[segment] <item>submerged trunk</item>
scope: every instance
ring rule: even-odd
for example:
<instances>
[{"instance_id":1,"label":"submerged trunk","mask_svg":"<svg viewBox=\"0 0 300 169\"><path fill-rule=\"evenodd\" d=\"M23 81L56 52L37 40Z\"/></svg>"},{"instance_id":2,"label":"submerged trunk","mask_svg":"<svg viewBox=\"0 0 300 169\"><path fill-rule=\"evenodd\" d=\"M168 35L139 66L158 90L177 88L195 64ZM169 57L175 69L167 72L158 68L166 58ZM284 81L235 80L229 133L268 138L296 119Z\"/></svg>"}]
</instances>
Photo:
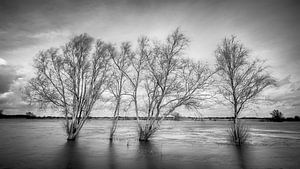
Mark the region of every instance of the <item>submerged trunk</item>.
<instances>
[{"instance_id":1,"label":"submerged trunk","mask_svg":"<svg viewBox=\"0 0 300 169\"><path fill-rule=\"evenodd\" d=\"M176 107L174 107L171 109L166 113L167 115L164 115L162 117L158 116L160 115L160 110L158 107L156 111L157 111L154 117L152 116L148 117L148 120L144 126L143 125L139 125L139 141L148 141L151 136L158 130L161 123L163 121L168 114L170 114L174 111Z\"/></svg>"},{"instance_id":2,"label":"submerged trunk","mask_svg":"<svg viewBox=\"0 0 300 169\"><path fill-rule=\"evenodd\" d=\"M67 139L67 141L75 141L77 136L72 134L70 134Z\"/></svg>"},{"instance_id":3,"label":"submerged trunk","mask_svg":"<svg viewBox=\"0 0 300 169\"><path fill-rule=\"evenodd\" d=\"M141 129L140 127L139 132L139 141L144 142L150 141L149 140L149 139L151 135L150 132L152 132L146 129Z\"/></svg>"},{"instance_id":4,"label":"submerged trunk","mask_svg":"<svg viewBox=\"0 0 300 169\"><path fill-rule=\"evenodd\" d=\"M233 120L234 124L234 140L235 144L239 144L239 140L238 129L237 122L238 124L238 120L235 116L234 118L234 122Z\"/></svg>"},{"instance_id":5,"label":"submerged trunk","mask_svg":"<svg viewBox=\"0 0 300 169\"><path fill-rule=\"evenodd\" d=\"M113 121L112 124L113 122L110 132L110 138L108 139L112 140L117 127L118 119L118 117L114 117Z\"/></svg>"},{"instance_id":6,"label":"submerged trunk","mask_svg":"<svg viewBox=\"0 0 300 169\"><path fill-rule=\"evenodd\" d=\"M234 93L234 103L235 101L234 108L234 122L233 120L234 126L234 136L233 140L234 138L234 143L237 145L241 144L240 143L239 133L238 128L238 117L237 119L238 115L237 103L236 98Z\"/></svg>"},{"instance_id":7,"label":"submerged trunk","mask_svg":"<svg viewBox=\"0 0 300 169\"><path fill-rule=\"evenodd\" d=\"M88 117L84 117L79 119L78 118L71 120L67 122L67 135L68 135L67 139L68 141L72 141L76 140L77 136L78 136L81 129L87 118Z\"/></svg>"},{"instance_id":8,"label":"submerged trunk","mask_svg":"<svg viewBox=\"0 0 300 169\"><path fill-rule=\"evenodd\" d=\"M145 142L149 141L149 138L156 132L158 128L158 124L155 123L156 120L154 119L149 120L151 121L147 121L145 125L141 125L140 123L139 128L139 141L147 141Z\"/></svg>"},{"instance_id":9,"label":"submerged trunk","mask_svg":"<svg viewBox=\"0 0 300 169\"><path fill-rule=\"evenodd\" d=\"M242 124L241 123L238 118L235 118L234 120L233 131L234 129L233 134L233 141L235 145L240 146L245 143L248 137L248 131L247 127L246 127Z\"/></svg>"},{"instance_id":10,"label":"submerged trunk","mask_svg":"<svg viewBox=\"0 0 300 169\"><path fill-rule=\"evenodd\" d=\"M148 137L145 135L140 135L139 140L141 142L148 142L149 141L149 137Z\"/></svg>"},{"instance_id":11,"label":"submerged trunk","mask_svg":"<svg viewBox=\"0 0 300 169\"><path fill-rule=\"evenodd\" d=\"M72 127L73 125L70 126L73 128L71 128L67 134L68 134L68 136L67 140L70 141L75 141L77 136L79 132L76 132L76 128Z\"/></svg>"},{"instance_id":12,"label":"submerged trunk","mask_svg":"<svg viewBox=\"0 0 300 169\"><path fill-rule=\"evenodd\" d=\"M110 138L108 139L112 140L117 127L118 120L119 118L119 113L120 115L119 111L121 98L120 97L117 99L117 103L114 111L114 115L112 123L112 126L110 132ZM119 95L121 95L120 91L121 92L120 90Z\"/></svg>"}]
</instances>

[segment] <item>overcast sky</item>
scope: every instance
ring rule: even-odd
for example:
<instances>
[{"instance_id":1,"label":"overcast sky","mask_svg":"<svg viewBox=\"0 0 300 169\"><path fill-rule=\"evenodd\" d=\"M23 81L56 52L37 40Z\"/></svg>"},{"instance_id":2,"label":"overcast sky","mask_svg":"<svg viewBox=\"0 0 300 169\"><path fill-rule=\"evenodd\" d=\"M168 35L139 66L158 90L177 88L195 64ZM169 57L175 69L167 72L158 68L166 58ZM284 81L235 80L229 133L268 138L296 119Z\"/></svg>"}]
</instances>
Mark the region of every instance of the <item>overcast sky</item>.
<instances>
[{"instance_id":1,"label":"overcast sky","mask_svg":"<svg viewBox=\"0 0 300 169\"><path fill-rule=\"evenodd\" d=\"M172 0L166 1L121 0L117 1L111 0L103 1L89 0L85 1L77 0L0 0L0 109L4 109L6 113L24 113L28 109L18 94L18 89L25 84L27 79L33 76L32 62L33 58L40 50L63 45L73 36L85 32L94 37L117 44L123 41L130 41L134 44L139 36L145 35L158 40L162 39L178 27L190 38L191 43L186 55L192 58L206 62L213 67L215 61L214 50L225 36L236 35L251 51L252 56L261 59L266 60L266 64L270 66L269 71L278 81L280 86L266 90L263 94L268 103L258 105L243 114L244 115L266 117L274 109L279 109L287 116L300 115L300 26L300 2L288 0L268 0L234 1L218 0L196 1L189 0L181 1ZM231 112L219 105L208 109L201 110L204 116L229 116ZM95 110L92 115L99 115Z\"/></svg>"}]
</instances>

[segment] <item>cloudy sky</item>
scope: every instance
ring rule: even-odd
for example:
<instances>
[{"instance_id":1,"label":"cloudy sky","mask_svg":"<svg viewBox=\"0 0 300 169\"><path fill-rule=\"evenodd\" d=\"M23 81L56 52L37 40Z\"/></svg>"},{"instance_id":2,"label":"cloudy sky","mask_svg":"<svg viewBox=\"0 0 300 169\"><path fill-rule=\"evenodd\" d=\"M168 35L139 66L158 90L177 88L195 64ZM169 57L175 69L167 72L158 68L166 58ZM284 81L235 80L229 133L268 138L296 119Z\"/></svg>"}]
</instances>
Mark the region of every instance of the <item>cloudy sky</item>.
<instances>
[{"instance_id":1,"label":"cloudy sky","mask_svg":"<svg viewBox=\"0 0 300 169\"><path fill-rule=\"evenodd\" d=\"M23 113L29 109L19 96L19 88L26 84L26 80L33 76L32 60L39 50L63 45L74 35L85 32L94 37L117 44L123 41L135 42L139 36L146 35L155 39L162 39L178 26L190 38L191 43L187 53L189 57L206 62L213 67L215 60L214 51L222 39L227 36L236 35L251 51L252 56L261 59L266 60L266 64L270 66L269 71L278 81L278 86L267 90L262 95L267 103L254 106L243 115L266 117L274 109L279 109L287 116L300 115L300 12L300 2L288 0L267 0L237 1L217 0L197 1L187 0L183 1L169 0L165 1L123 0L98 0L50 0L0 0L0 109L4 109L5 114ZM204 116L229 116L231 112L221 106L200 110ZM96 110L93 115L99 115Z\"/></svg>"}]
</instances>

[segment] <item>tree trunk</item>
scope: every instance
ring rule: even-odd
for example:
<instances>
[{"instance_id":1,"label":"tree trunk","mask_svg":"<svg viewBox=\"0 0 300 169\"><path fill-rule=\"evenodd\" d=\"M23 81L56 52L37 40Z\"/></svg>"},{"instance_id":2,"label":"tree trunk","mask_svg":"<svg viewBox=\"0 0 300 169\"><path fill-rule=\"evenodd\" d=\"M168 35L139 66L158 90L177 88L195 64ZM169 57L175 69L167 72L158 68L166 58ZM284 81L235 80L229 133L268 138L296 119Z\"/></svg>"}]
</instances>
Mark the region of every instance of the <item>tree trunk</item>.
<instances>
[{"instance_id":1,"label":"tree trunk","mask_svg":"<svg viewBox=\"0 0 300 169\"><path fill-rule=\"evenodd\" d=\"M151 119L153 120L150 120L150 122L145 124L144 126L142 125L139 126L139 141L145 141L145 142L149 141L149 139L157 130L158 129L152 121L155 121L155 119Z\"/></svg>"},{"instance_id":2,"label":"tree trunk","mask_svg":"<svg viewBox=\"0 0 300 169\"><path fill-rule=\"evenodd\" d=\"M234 93L234 104L235 102L234 107L234 141L236 145L239 141L238 125L237 127L238 120L237 118L238 116L237 107L237 103L236 98Z\"/></svg>"},{"instance_id":3,"label":"tree trunk","mask_svg":"<svg viewBox=\"0 0 300 169\"><path fill-rule=\"evenodd\" d=\"M76 140L76 136L74 135L69 135L67 139L67 141L75 141Z\"/></svg>"},{"instance_id":4,"label":"tree trunk","mask_svg":"<svg viewBox=\"0 0 300 169\"><path fill-rule=\"evenodd\" d=\"M78 131L77 133L75 128L73 128L73 124L72 127L69 132L68 135L68 136L67 140L70 141L75 141L78 134Z\"/></svg>"},{"instance_id":5,"label":"tree trunk","mask_svg":"<svg viewBox=\"0 0 300 169\"><path fill-rule=\"evenodd\" d=\"M117 127L118 117L114 117L112 126L110 132L110 138L108 139L112 140Z\"/></svg>"},{"instance_id":6,"label":"tree trunk","mask_svg":"<svg viewBox=\"0 0 300 169\"><path fill-rule=\"evenodd\" d=\"M117 99L117 103L114 111L114 118L113 116L112 126L110 132L110 140L112 140L117 127L117 126L118 121L119 117L120 112L119 114L120 105L121 97L120 99L121 95L121 91L120 89L119 96Z\"/></svg>"},{"instance_id":7,"label":"tree trunk","mask_svg":"<svg viewBox=\"0 0 300 169\"><path fill-rule=\"evenodd\" d=\"M71 120L71 123L69 127L68 125L69 129L68 131L67 135L68 133L68 137L67 139L68 141L72 141L76 140L77 137L79 133L79 129L80 130L82 125L79 125L81 124L76 120ZM84 120L83 118L82 120ZM78 124L76 123L78 122Z\"/></svg>"},{"instance_id":8,"label":"tree trunk","mask_svg":"<svg viewBox=\"0 0 300 169\"><path fill-rule=\"evenodd\" d=\"M149 129L146 130L146 129L142 131L140 131L139 136L139 141L141 142L145 142L149 141L150 136L148 132L150 131L146 131Z\"/></svg>"},{"instance_id":9,"label":"tree trunk","mask_svg":"<svg viewBox=\"0 0 300 169\"><path fill-rule=\"evenodd\" d=\"M145 137L140 137L139 140L141 142L148 142L149 141L149 137L147 137L143 136Z\"/></svg>"},{"instance_id":10,"label":"tree trunk","mask_svg":"<svg viewBox=\"0 0 300 169\"><path fill-rule=\"evenodd\" d=\"M237 119L238 118L234 117L234 122L233 120L234 124L234 142L237 143L238 139L237 125Z\"/></svg>"}]
</instances>

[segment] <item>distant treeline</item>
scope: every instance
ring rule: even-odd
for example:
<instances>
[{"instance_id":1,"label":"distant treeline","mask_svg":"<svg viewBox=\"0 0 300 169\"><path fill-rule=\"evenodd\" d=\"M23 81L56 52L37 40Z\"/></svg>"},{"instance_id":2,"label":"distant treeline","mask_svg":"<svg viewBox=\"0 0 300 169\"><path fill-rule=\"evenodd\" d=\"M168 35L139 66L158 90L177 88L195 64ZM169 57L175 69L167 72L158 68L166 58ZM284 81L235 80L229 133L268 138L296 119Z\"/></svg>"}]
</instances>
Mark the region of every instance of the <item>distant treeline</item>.
<instances>
[{"instance_id":1,"label":"distant treeline","mask_svg":"<svg viewBox=\"0 0 300 169\"><path fill-rule=\"evenodd\" d=\"M0 113L0 119L63 119L66 117L52 116L37 116L31 113L27 113L24 115L7 115ZM223 120L229 121L233 120L233 117L182 117L178 118L170 117L166 117L165 120L185 121L188 120L200 121L204 120L219 121L225 121ZM267 118L251 117L243 117L239 119L257 120L265 122L270 121L275 121L271 118ZM288 117L283 119L283 121L300 121L300 117L298 116L294 116L296 117ZM96 119L109 120L113 120L113 117L88 117L88 119ZM120 115L119 120L136 120L136 117L123 117L121 116ZM146 117L140 117L141 120L145 120L148 118Z\"/></svg>"},{"instance_id":2,"label":"distant treeline","mask_svg":"<svg viewBox=\"0 0 300 169\"><path fill-rule=\"evenodd\" d=\"M292 117L282 118L278 120L279 119L269 118L261 118L260 121L267 121L276 122L291 121L300 121L300 117L299 116L296 116Z\"/></svg>"}]
</instances>

